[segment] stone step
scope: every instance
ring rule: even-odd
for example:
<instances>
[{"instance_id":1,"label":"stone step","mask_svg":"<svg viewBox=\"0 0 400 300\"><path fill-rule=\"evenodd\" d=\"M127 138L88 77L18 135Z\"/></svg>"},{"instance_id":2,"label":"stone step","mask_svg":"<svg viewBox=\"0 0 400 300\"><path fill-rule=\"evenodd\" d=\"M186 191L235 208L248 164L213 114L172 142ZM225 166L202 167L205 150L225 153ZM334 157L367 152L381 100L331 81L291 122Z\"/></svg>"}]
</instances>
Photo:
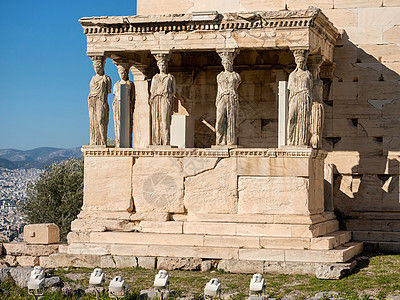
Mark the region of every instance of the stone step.
<instances>
[{"instance_id":1,"label":"stone step","mask_svg":"<svg viewBox=\"0 0 400 300\"><path fill-rule=\"evenodd\" d=\"M387 253L396 254L400 254L400 242L377 242L367 241L369 242L364 242L364 247L366 251L370 252Z\"/></svg>"},{"instance_id":2,"label":"stone step","mask_svg":"<svg viewBox=\"0 0 400 300\"><path fill-rule=\"evenodd\" d=\"M195 213L190 213L186 216L185 221L192 222L200 222L223 223L260 223L264 224L268 223L275 224L300 224L309 225L323 222L335 219L337 218L333 212L324 212L322 213L308 216L304 215L285 215L281 214L277 215L269 214L217 214Z\"/></svg>"},{"instance_id":3,"label":"stone step","mask_svg":"<svg viewBox=\"0 0 400 300\"><path fill-rule=\"evenodd\" d=\"M369 242L367 241L382 242L396 242L400 241L400 232L395 232L375 231L353 231L353 239L356 241L364 241Z\"/></svg>"},{"instance_id":4,"label":"stone step","mask_svg":"<svg viewBox=\"0 0 400 300\"><path fill-rule=\"evenodd\" d=\"M400 220L396 220L388 219L383 220L369 219L371 220L363 219L352 219L348 220L345 220L346 229L352 231L375 231L396 232L400 232Z\"/></svg>"},{"instance_id":5,"label":"stone step","mask_svg":"<svg viewBox=\"0 0 400 300\"><path fill-rule=\"evenodd\" d=\"M332 249L344 244L350 241L352 237L352 233L349 231L337 231L323 236L311 239L311 243L310 248L314 250L319 250Z\"/></svg>"},{"instance_id":6,"label":"stone step","mask_svg":"<svg viewBox=\"0 0 400 300\"><path fill-rule=\"evenodd\" d=\"M337 231L339 228L338 220L334 219L314 224L279 224L243 223L219 222L197 222L185 221L187 222L177 221L160 222L150 221L141 221L139 227L139 231L150 233L170 233L195 235L199 235L244 236L258 236L277 237L298 238L300 237L309 238L322 236L329 233Z\"/></svg>"},{"instance_id":7,"label":"stone step","mask_svg":"<svg viewBox=\"0 0 400 300\"><path fill-rule=\"evenodd\" d=\"M346 262L363 251L363 244L359 242L350 242L330 250L306 250L292 249L282 250L260 249L239 249L239 260L257 260L274 261L297 262L330 262L335 263Z\"/></svg>"},{"instance_id":8,"label":"stone step","mask_svg":"<svg viewBox=\"0 0 400 300\"><path fill-rule=\"evenodd\" d=\"M315 250L293 249L257 249L233 247L210 247L202 246L198 247L192 246L160 245L115 244L84 244L74 243L68 246L68 254L83 255L108 255L131 256L159 257L186 257L216 259L230 259L286 262L345 262L361 252L363 248L363 244L359 242L350 242L330 250Z\"/></svg>"},{"instance_id":9,"label":"stone step","mask_svg":"<svg viewBox=\"0 0 400 300\"><path fill-rule=\"evenodd\" d=\"M272 237L244 236L230 236L175 234L144 233L134 232L96 232L88 233L88 236L74 235L69 236L69 243L79 243L100 244L105 241L115 244L161 245L192 246L219 247L229 247L250 248L281 249L304 249L327 250L336 247L349 241L351 237L351 232L338 231L316 238L294 238Z\"/></svg>"}]
</instances>

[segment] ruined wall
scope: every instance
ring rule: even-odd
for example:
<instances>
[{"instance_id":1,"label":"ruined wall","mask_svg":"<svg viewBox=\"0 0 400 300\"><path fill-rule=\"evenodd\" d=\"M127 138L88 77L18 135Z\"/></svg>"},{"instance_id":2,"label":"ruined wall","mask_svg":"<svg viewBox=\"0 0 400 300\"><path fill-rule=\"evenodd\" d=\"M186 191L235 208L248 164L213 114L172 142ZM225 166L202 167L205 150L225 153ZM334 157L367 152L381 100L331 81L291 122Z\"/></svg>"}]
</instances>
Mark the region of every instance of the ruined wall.
<instances>
[{"instance_id":1,"label":"ruined wall","mask_svg":"<svg viewBox=\"0 0 400 300\"><path fill-rule=\"evenodd\" d=\"M200 0L138 0L138 14L190 13L194 11L213 11L226 12L291 9L303 9L311 5L321 8L338 29L342 29L342 38L338 42L334 52L335 71L329 98L325 103L326 122L324 132L324 148L330 152L326 161L334 165L335 175L334 200L336 209L346 216L342 225L354 231L354 239L384 242L374 245L386 249L395 250L393 242L400 241L400 206L399 183L400 127L400 0L323 0L317 1L295 0L226 0L222 1Z\"/></svg>"}]
</instances>

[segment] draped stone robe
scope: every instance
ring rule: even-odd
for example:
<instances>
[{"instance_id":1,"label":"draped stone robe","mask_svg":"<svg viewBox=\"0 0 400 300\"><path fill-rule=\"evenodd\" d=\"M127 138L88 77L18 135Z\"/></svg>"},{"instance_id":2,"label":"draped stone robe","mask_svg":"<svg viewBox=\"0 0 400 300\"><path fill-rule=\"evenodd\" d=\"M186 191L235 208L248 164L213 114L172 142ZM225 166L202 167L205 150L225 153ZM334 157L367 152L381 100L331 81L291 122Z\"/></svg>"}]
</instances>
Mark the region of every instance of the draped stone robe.
<instances>
[{"instance_id":1,"label":"draped stone robe","mask_svg":"<svg viewBox=\"0 0 400 300\"><path fill-rule=\"evenodd\" d=\"M152 145L170 145L170 130L172 111L173 100L173 96L175 93L175 80L173 75L169 74L157 74L152 78L151 89L151 94L149 103L151 107L152 137Z\"/></svg>"},{"instance_id":2,"label":"draped stone robe","mask_svg":"<svg viewBox=\"0 0 400 300\"><path fill-rule=\"evenodd\" d=\"M92 77L90 84L90 91L88 99L89 114L90 124L90 145L107 145L107 130L109 115L108 95L111 91L111 87L112 85L110 77L106 75L96 75Z\"/></svg>"},{"instance_id":3,"label":"draped stone robe","mask_svg":"<svg viewBox=\"0 0 400 300\"><path fill-rule=\"evenodd\" d=\"M233 145L237 144L237 125L239 102L238 92L237 89L241 82L240 74L233 72L223 71L217 76L218 90L216 100L216 145Z\"/></svg>"},{"instance_id":4,"label":"draped stone robe","mask_svg":"<svg viewBox=\"0 0 400 300\"><path fill-rule=\"evenodd\" d=\"M322 134L324 123L324 117L323 94L323 82L319 77L313 79L312 105L310 120L310 124L311 138L310 143L312 147L318 149L322 147Z\"/></svg>"},{"instance_id":5,"label":"draped stone robe","mask_svg":"<svg viewBox=\"0 0 400 300\"><path fill-rule=\"evenodd\" d=\"M310 137L310 116L311 108L312 74L307 70L303 70L296 68L289 76L288 86L289 92L289 101L288 124L288 145L297 146L308 146Z\"/></svg>"}]
</instances>

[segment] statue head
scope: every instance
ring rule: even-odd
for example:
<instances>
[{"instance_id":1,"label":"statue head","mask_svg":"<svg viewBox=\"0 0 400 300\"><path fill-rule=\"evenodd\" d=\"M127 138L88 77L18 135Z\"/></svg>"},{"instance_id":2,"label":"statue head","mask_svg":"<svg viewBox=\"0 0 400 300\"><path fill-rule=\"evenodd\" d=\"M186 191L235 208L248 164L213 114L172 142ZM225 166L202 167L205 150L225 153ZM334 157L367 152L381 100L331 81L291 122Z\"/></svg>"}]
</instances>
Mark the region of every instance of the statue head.
<instances>
[{"instance_id":1,"label":"statue head","mask_svg":"<svg viewBox=\"0 0 400 300\"><path fill-rule=\"evenodd\" d=\"M320 55L310 55L308 59L311 73L312 73L314 79L315 78L320 78L320 68L323 62L322 56Z\"/></svg>"},{"instance_id":2,"label":"statue head","mask_svg":"<svg viewBox=\"0 0 400 300\"><path fill-rule=\"evenodd\" d=\"M233 70L233 66L234 58L236 57L237 53L236 51L220 50L222 51L218 51L218 53L221 59L221 62L223 66L225 71L230 72L234 71Z\"/></svg>"},{"instance_id":3,"label":"statue head","mask_svg":"<svg viewBox=\"0 0 400 300\"><path fill-rule=\"evenodd\" d=\"M104 75L104 69L105 57L103 56L92 56L90 57L93 63L93 67L97 75Z\"/></svg>"},{"instance_id":4,"label":"statue head","mask_svg":"<svg viewBox=\"0 0 400 300\"><path fill-rule=\"evenodd\" d=\"M222 60L222 64L225 70L226 71L228 72L232 72L233 70L233 60L232 58L224 57Z\"/></svg>"},{"instance_id":5,"label":"statue head","mask_svg":"<svg viewBox=\"0 0 400 300\"><path fill-rule=\"evenodd\" d=\"M157 61L157 65L160 71L160 73L164 73L164 75L167 71L168 63L169 58L170 58L169 54L163 53L159 53L155 55L156 61Z\"/></svg>"},{"instance_id":6,"label":"statue head","mask_svg":"<svg viewBox=\"0 0 400 300\"><path fill-rule=\"evenodd\" d=\"M130 67L128 63L119 63L117 66L118 70L118 74L119 74L121 80L126 81L129 79L129 69Z\"/></svg>"},{"instance_id":7,"label":"statue head","mask_svg":"<svg viewBox=\"0 0 400 300\"><path fill-rule=\"evenodd\" d=\"M298 68L302 70L306 70L307 69L306 62L307 64L308 51L306 50L295 50L294 52L295 62Z\"/></svg>"}]
</instances>

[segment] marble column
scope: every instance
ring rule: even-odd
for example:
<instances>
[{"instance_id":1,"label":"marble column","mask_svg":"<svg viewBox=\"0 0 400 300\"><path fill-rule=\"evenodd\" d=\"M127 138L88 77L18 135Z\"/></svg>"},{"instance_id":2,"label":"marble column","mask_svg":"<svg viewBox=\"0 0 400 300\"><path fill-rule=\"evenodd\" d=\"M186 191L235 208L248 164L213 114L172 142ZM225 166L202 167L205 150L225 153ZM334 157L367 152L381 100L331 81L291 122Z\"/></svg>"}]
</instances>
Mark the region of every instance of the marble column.
<instances>
[{"instance_id":1,"label":"marble column","mask_svg":"<svg viewBox=\"0 0 400 300\"><path fill-rule=\"evenodd\" d=\"M288 93L287 86L288 82L286 81L279 81L279 85L278 83L279 89L279 97L278 118L278 148L282 148L286 146L287 138L287 129L288 107Z\"/></svg>"},{"instance_id":2,"label":"marble column","mask_svg":"<svg viewBox=\"0 0 400 300\"><path fill-rule=\"evenodd\" d=\"M129 80L129 72L130 64L127 59L114 59L113 62L117 66L120 80L115 83L113 90L114 98L112 107L113 107L115 138L116 147L124 147L122 148L132 147L133 116L135 104L135 88L133 82Z\"/></svg>"},{"instance_id":3,"label":"marble column","mask_svg":"<svg viewBox=\"0 0 400 300\"><path fill-rule=\"evenodd\" d=\"M148 103L149 95L149 87L150 79L148 79L146 70L147 66L143 65L133 65L130 69L133 75L136 97L135 103L133 133L133 148L144 148L150 145L151 138L150 115L150 107Z\"/></svg>"}]
</instances>

